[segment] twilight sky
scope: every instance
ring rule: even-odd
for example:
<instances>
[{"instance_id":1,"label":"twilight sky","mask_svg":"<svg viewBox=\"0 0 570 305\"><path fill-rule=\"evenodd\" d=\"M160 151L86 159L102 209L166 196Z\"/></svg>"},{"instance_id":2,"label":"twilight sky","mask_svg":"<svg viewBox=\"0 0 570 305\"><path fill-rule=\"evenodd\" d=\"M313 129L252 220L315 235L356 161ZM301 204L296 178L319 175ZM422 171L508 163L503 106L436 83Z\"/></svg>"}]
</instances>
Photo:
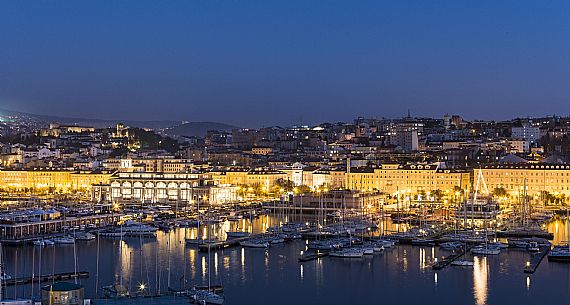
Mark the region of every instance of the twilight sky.
<instances>
[{"instance_id":1,"label":"twilight sky","mask_svg":"<svg viewBox=\"0 0 570 305\"><path fill-rule=\"evenodd\" d=\"M109 119L218 121L249 127L351 120L355 117L402 117L410 108L413 115L441 117L446 112L460 114L467 118L502 119L516 116L565 115L570 113L570 1L404 1L373 1L217 0L161 1L0 1L0 108L52 115Z\"/></svg>"}]
</instances>

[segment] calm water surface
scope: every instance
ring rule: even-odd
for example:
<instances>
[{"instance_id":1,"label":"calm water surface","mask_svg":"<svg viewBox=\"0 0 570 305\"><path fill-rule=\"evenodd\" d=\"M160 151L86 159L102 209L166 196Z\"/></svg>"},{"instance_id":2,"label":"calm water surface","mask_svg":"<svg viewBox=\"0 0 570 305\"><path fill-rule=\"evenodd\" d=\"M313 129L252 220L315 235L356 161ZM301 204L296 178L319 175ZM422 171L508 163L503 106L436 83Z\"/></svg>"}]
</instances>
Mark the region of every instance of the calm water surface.
<instances>
[{"instance_id":1,"label":"calm water surface","mask_svg":"<svg viewBox=\"0 0 570 305\"><path fill-rule=\"evenodd\" d=\"M99 287L121 281L133 290L144 282L151 291L165 291L168 286L176 289L186 286L207 284L209 273L211 284L224 284L226 304L432 304L570 304L570 264L550 263L545 259L535 274L529 276L523 273L523 267L531 254L518 250L508 250L497 256L487 257L474 257L475 268L449 267L435 273L429 266L435 258L449 254L436 247L416 247L400 245L374 256L360 259L343 259L325 258L301 264L297 260L300 252L305 249L305 240L272 246L268 250L233 248L203 253L184 245L184 238L197 236L197 229L180 229L167 233L159 232L156 239L127 238L123 241L105 239L76 243L77 270L91 272L90 278L79 280L85 287L87 297L102 295ZM5 271L13 276L20 277L34 273L74 272L74 245L56 245L40 249L31 245L19 247L4 246ZM32 285L8 286L5 292L9 297L30 297ZM555 243L567 239L566 222L558 220L548 225L549 229L556 234ZM255 233L273 225L268 217L255 220L252 225ZM223 237L225 230L233 230L237 224L226 223L213 229L211 233ZM239 221L241 228L250 226L249 221ZM38 287L36 283L33 294L38 295Z\"/></svg>"}]
</instances>

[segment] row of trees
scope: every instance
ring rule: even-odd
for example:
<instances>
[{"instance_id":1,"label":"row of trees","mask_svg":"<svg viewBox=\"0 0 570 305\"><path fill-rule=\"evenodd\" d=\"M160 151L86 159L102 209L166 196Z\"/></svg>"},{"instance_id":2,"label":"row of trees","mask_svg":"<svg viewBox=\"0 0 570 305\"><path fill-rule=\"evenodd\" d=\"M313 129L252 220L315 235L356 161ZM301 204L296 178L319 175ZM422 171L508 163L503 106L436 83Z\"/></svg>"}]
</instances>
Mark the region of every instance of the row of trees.
<instances>
[{"instance_id":1,"label":"row of trees","mask_svg":"<svg viewBox=\"0 0 570 305\"><path fill-rule=\"evenodd\" d=\"M554 194L547 191L541 191L539 195L535 197L528 195L526 199L529 201L533 201L539 200L537 201L543 202L547 204L560 205L567 205L566 201L567 197L565 194L561 193ZM500 187L493 190L493 195L499 198L514 199L519 200L523 196L517 196L517 198L512 198L511 194L504 188Z\"/></svg>"},{"instance_id":2,"label":"row of trees","mask_svg":"<svg viewBox=\"0 0 570 305\"><path fill-rule=\"evenodd\" d=\"M316 191L324 191L329 190L323 186L315 190L305 185L295 186L292 180L278 179L271 188L260 184L248 185L240 185L240 190L239 195L245 196L249 194L259 196L280 194L288 192L292 192L296 194L307 194ZM436 201L442 201L446 200L453 203L459 202L465 198L464 190L456 185L451 192L437 189L429 192L421 190L414 194L409 194L414 198L430 199L432 198ZM567 196L561 193L555 194L543 190L538 197L531 196L527 196L527 200L530 202L534 200L548 204L557 205L567 205ZM497 198L503 198L506 200L519 200L521 197L512 198L513 196L504 188L500 187L495 189L490 193Z\"/></svg>"}]
</instances>

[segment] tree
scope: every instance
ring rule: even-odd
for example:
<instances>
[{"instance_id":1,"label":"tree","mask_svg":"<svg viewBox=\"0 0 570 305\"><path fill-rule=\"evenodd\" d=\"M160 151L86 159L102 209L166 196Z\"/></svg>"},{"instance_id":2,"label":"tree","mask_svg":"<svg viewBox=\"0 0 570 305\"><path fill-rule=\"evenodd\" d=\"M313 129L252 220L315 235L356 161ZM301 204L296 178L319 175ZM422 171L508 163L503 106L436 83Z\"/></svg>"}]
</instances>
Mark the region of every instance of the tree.
<instances>
[{"instance_id":1,"label":"tree","mask_svg":"<svg viewBox=\"0 0 570 305\"><path fill-rule=\"evenodd\" d=\"M286 179L280 178L276 180L275 185L287 192L293 191L294 185L293 181Z\"/></svg>"},{"instance_id":2,"label":"tree","mask_svg":"<svg viewBox=\"0 0 570 305\"><path fill-rule=\"evenodd\" d=\"M497 197L508 197L508 193L505 188L501 187L498 187L493 190L493 195Z\"/></svg>"},{"instance_id":3,"label":"tree","mask_svg":"<svg viewBox=\"0 0 570 305\"><path fill-rule=\"evenodd\" d=\"M542 191L541 193L541 197L547 205L549 203L554 203L555 199L555 196L551 193L547 191Z\"/></svg>"},{"instance_id":4,"label":"tree","mask_svg":"<svg viewBox=\"0 0 570 305\"><path fill-rule=\"evenodd\" d=\"M431 192L431 193L434 198L439 201L443 196L443 191L439 189L437 189Z\"/></svg>"},{"instance_id":5,"label":"tree","mask_svg":"<svg viewBox=\"0 0 570 305\"><path fill-rule=\"evenodd\" d=\"M306 194L311 192L311 188L309 186L305 185L301 185L296 187L292 190L297 194Z\"/></svg>"}]
</instances>

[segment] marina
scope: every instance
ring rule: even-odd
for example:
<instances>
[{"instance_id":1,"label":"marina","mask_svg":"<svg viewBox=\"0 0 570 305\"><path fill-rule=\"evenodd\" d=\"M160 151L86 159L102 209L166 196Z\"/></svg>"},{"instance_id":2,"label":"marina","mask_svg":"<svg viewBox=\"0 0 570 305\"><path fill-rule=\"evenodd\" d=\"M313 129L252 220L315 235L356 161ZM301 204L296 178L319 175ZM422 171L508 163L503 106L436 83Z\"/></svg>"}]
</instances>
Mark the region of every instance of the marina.
<instances>
[{"instance_id":1,"label":"marina","mask_svg":"<svg viewBox=\"0 0 570 305\"><path fill-rule=\"evenodd\" d=\"M517 270L516 266L525 266L523 272L535 275L548 270L566 269L566 265L547 262L548 267L543 267L547 252L545 246L537 253L529 252L524 248L513 246L507 248L508 242L503 239L504 248L496 258L471 254L472 243L442 241L444 236L453 235L455 231L451 228L424 232L426 243L413 242L421 232L413 230L397 233L405 224L392 223L390 218L379 217L377 221L379 229L358 229L351 234L351 230L341 229L351 227L358 228L359 218L343 221L344 225L333 221L326 227L329 235L320 235L315 239L290 239L286 242L271 243L269 239L279 241L272 233L275 223L284 223L284 219L276 218L270 211L252 219L228 220L203 226L199 233L195 227L174 227L168 230L151 230L156 234L151 239L144 229L140 234L124 235L113 238L106 238L94 231L97 238L75 243L38 247L31 244L5 246L6 270L9 274L28 274L32 271L30 263L37 259L42 251L42 270L55 270L54 275L41 277L41 283L68 279L74 281L74 274L64 273L63 277L57 278L57 270L64 267L69 269L69 264L50 263L56 255L73 255L75 247L79 268L86 271L77 273L77 278L96 304L134 304L132 300L101 300L103 284L115 282L120 278L132 295L164 295L165 304L176 304L206 297L204 293L190 294L185 291L208 289L207 281L211 281L211 290L224 295L224 304L235 304L239 298L235 289L243 285L234 277L249 269L248 277L256 274L253 268L269 268L283 259L286 264L286 268L301 271L296 274L289 271L287 275L303 282L315 276L314 264L340 267L345 264L366 266L374 262L387 265L381 268L404 268L403 262L414 258L419 260L416 271L406 270L424 276L429 269L437 279L434 285L439 286L446 273L457 273L460 267L472 269L463 273L481 272L480 265L484 264L494 272L490 262L497 260ZM254 233L249 236L217 240L195 246L186 244L186 239L198 237L207 241L208 236L224 236L225 232L235 232L236 226ZM7 288L6 294L22 297L30 294L30 280L20 280L6 280L4 284L17 290ZM334 257L329 250L311 250L312 244L333 245L348 249L344 252L336 250ZM244 246L242 242L252 240L267 240L267 246L262 249L256 249ZM113 264L93 266L98 259L94 256L98 248L107 250L98 252ZM555 235L555 242L566 239L566 230L559 229L559 235ZM269 259L267 267L253 267L260 258L262 263L266 255ZM551 229L567 224L557 220L547 225ZM140 286L143 282L146 291L138 291ZM282 226L288 231L295 225ZM374 251L373 244L378 244L378 252ZM184 292L184 296L169 295ZM172 266L185 266L182 270ZM155 302L162 299L153 296ZM342 304L332 300L330 304ZM143 303L151 300L145 297ZM17 262L18 268L12 269ZM120 232L120 225L115 230ZM36 274L35 283L39 280Z\"/></svg>"},{"instance_id":2,"label":"marina","mask_svg":"<svg viewBox=\"0 0 570 305\"><path fill-rule=\"evenodd\" d=\"M451 254L442 258L442 259L437 261L432 265L432 269L435 270L440 270L453 263L460 258L470 251L471 248L463 247L465 248L460 248L456 250Z\"/></svg>"},{"instance_id":3,"label":"marina","mask_svg":"<svg viewBox=\"0 0 570 305\"><path fill-rule=\"evenodd\" d=\"M253 257L269 265L269 258L300 272L295 277L305 277L308 268L314 264L332 266L347 264L371 268L371 264L385 264L384 268L398 266L407 268L408 255L419 255L419 273L433 272L436 287L444 274L457 271L476 274L489 271L490 262L498 260L515 268L522 274L538 274L544 262L551 268L567 268L567 264L556 267L557 262L566 262L568 249L560 244L570 236L568 217L543 214L539 217L513 217L492 200L482 178L479 174L475 190L453 209L443 208L438 204L423 201L403 203L395 206L364 207L364 200L377 199L376 194L362 198L345 191L333 191L325 202L318 197L312 199L311 213L296 207L295 201L281 199L258 203L198 207L188 210L176 210L171 206L131 207L98 215L72 206L54 206L47 209L22 210L4 216L11 216L9 226L34 229L17 229L18 235L5 236L3 279L7 295L19 298L38 299L46 284L81 295L86 294L93 303L120 304L140 298L160 303L235 304L232 288L236 274L255 273L248 265L257 264L246 257ZM350 209L344 200L347 195L351 196ZM65 214L75 215L69 223ZM109 263L100 264L101 258ZM59 225L45 225L54 222Z\"/></svg>"},{"instance_id":4,"label":"marina","mask_svg":"<svg viewBox=\"0 0 570 305\"><path fill-rule=\"evenodd\" d=\"M569 95L570 1L432 1L145 1L57 1L1 1L0 99L0 305L425 305L439 304L478 305L570 304L570 134Z\"/></svg>"}]
</instances>

